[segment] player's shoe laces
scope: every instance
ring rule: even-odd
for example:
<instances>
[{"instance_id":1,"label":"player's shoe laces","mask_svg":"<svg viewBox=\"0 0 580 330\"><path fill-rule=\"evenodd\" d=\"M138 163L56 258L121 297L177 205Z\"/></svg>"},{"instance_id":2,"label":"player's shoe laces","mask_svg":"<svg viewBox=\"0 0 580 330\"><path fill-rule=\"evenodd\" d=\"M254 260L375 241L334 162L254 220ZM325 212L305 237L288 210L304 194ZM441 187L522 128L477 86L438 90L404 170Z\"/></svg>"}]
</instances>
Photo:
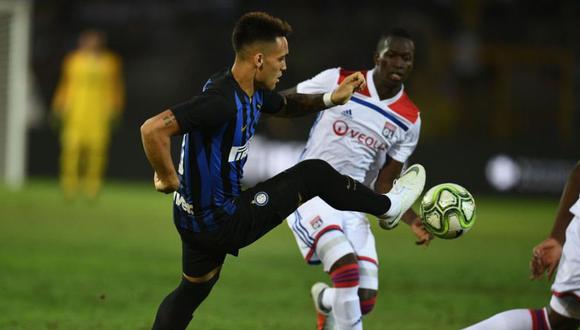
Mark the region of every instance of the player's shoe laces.
<instances>
[{"instance_id":1,"label":"player's shoe laces","mask_svg":"<svg viewBox=\"0 0 580 330\"><path fill-rule=\"evenodd\" d=\"M326 283L318 282L312 286L311 290L311 294L317 314L317 325L316 330L328 330L333 328L329 323L330 310L323 307L321 299L322 297L322 292L329 287Z\"/></svg>"},{"instance_id":2,"label":"player's shoe laces","mask_svg":"<svg viewBox=\"0 0 580 330\"><path fill-rule=\"evenodd\" d=\"M392 189L385 195L391 200L391 207L385 215L379 217L379 225L384 229L390 230L396 227L404 213L410 208L419 197L423 190L425 185L426 175L424 167L419 164L414 164L407 169L398 179L394 181Z\"/></svg>"}]
</instances>

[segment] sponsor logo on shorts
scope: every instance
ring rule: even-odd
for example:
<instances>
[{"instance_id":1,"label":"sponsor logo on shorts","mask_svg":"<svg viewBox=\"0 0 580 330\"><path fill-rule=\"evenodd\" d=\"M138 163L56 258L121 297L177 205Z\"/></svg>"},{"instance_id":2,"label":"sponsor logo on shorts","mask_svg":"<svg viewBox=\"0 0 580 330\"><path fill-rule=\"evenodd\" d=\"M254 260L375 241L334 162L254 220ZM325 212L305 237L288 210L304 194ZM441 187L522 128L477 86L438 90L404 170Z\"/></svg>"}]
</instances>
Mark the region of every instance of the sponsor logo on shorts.
<instances>
[{"instance_id":1,"label":"sponsor logo on shorts","mask_svg":"<svg viewBox=\"0 0 580 330\"><path fill-rule=\"evenodd\" d=\"M193 215L193 205L187 202L185 198L180 194L176 191L174 194L174 202L176 206L180 208L187 213L191 215Z\"/></svg>"},{"instance_id":2,"label":"sponsor logo on shorts","mask_svg":"<svg viewBox=\"0 0 580 330\"><path fill-rule=\"evenodd\" d=\"M310 224L313 229L316 230L320 228L323 224L323 220L319 217L321 216L316 216L314 219L310 220Z\"/></svg>"},{"instance_id":3,"label":"sponsor logo on shorts","mask_svg":"<svg viewBox=\"0 0 580 330\"><path fill-rule=\"evenodd\" d=\"M267 204L269 200L269 195L265 192L261 191L261 192L256 193L252 201L252 204L254 204L258 206L263 206Z\"/></svg>"}]
</instances>

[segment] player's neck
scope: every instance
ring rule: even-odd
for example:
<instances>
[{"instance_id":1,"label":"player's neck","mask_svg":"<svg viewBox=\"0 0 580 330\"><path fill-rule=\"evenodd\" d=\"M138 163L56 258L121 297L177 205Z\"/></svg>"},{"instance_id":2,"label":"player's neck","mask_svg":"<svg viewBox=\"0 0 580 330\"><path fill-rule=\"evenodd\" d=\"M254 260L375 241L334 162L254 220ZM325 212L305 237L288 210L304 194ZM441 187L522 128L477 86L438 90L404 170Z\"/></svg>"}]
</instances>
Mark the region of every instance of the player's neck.
<instances>
[{"instance_id":1,"label":"player's neck","mask_svg":"<svg viewBox=\"0 0 580 330\"><path fill-rule=\"evenodd\" d=\"M253 96L255 89L255 83L254 79L256 71L255 67L236 57L236 59L232 67L231 72L234 79L240 87L249 97Z\"/></svg>"},{"instance_id":2,"label":"player's neck","mask_svg":"<svg viewBox=\"0 0 580 330\"><path fill-rule=\"evenodd\" d=\"M379 97L379 99L383 100L392 98L400 92L402 88L402 84L393 85L388 83L387 81L382 80L378 77L377 77L375 72L375 75L373 75L374 84Z\"/></svg>"}]
</instances>

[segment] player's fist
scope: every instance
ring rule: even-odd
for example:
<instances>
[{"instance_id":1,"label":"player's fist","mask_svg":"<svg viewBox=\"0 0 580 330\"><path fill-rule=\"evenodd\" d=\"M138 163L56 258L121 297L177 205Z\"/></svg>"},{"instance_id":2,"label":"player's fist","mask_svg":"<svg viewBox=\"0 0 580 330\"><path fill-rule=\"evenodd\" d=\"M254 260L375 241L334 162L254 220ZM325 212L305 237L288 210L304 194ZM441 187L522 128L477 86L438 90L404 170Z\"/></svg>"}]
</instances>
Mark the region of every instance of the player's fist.
<instances>
[{"instance_id":1,"label":"player's fist","mask_svg":"<svg viewBox=\"0 0 580 330\"><path fill-rule=\"evenodd\" d=\"M414 221L412 222L410 226L412 231L416 238L415 244L417 245L428 246L431 240L433 239L433 235L428 232L419 217L416 217Z\"/></svg>"},{"instance_id":2,"label":"player's fist","mask_svg":"<svg viewBox=\"0 0 580 330\"><path fill-rule=\"evenodd\" d=\"M179 188L179 180L177 176L175 174L166 178L161 178L155 171L154 178L154 182L155 188L158 192L167 193L165 194L171 193L175 191Z\"/></svg>"},{"instance_id":3,"label":"player's fist","mask_svg":"<svg viewBox=\"0 0 580 330\"><path fill-rule=\"evenodd\" d=\"M355 91L364 89L366 85L365 78L361 72L355 72L345 78L337 88L332 92L331 96L331 100L333 104L340 105L344 104L350 100Z\"/></svg>"},{"instance_id":4,"label":"player's fist","mask_svg":"<svg viewBox=\"0 0 580 330\"><path fill-rule=\"evenodd\" d=\"M532 258L530 262L530 278L534 280L542 278L546 272L549 280L551 279L558 264L562 253L562 244L557 240L553 238L548 238L536 246L533 250Z\"/></svg>"}]
</instances>

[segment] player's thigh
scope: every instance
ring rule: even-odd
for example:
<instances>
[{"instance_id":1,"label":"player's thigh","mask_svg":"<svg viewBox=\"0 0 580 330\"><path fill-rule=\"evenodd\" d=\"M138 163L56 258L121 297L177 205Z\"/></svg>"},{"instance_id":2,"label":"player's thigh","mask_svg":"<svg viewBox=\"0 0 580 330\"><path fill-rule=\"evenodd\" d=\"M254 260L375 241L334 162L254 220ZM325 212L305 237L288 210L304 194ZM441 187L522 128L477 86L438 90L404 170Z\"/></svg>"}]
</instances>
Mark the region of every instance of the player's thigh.
<instances>
[{"instance_id":1,"label":"player's thigh","mask_svg":"<svg viewBox=\"0 0 580 330\"><path fill-rule=\"evenodd\" d=\"M226 254L220 251L215 251L215 252L205 248L201 248L192 243L182 239L182 266L183 274L190 278L194 278L204 282L209 280L219 273L220 268L224 262Z\"/></svg>"},{"instance_id":2,"label":"player's thigh","mask_svg":"<svg viewBox=\"0 0 580 330\"><path fill-rule=\"evenodd\" d=\"M298 246L305 260L309 263L316 264L322 262L319 256L320 249L325 249L319 243L320 238L330 232L337 235L342 235L346 242L346 237L343 232L343 218L344 212L332 208L321 199L319 197L315 197L302 205L288 217L287 223L295 237ZM329 254L324 262L331 263L345 254L354 252L351 246L348 246L348 251L344 251L342 255L340 251L332 251L332 255L339 253L333 257ZM340 239L336 238L333 242L329 242L328 248L336 246ZM325 264L325 268L332 266Z\"/></svg>"},{"instance_id":3,"label":"player's thigh","mask_svg":"<svg viewBox=\"0 0 580 330\"><path fill-rule=\"evenodd\" d=\"M291 175L287 172L282 172L274 177L258 184L242 193L238 199L237 204L237 209L233 217L239 220L235 228L240 234L240 239L239 248L250 244L277 226L291 213L296 210L301 201L300 192L300 183Z\"/></svg>"},{"instance_id":4,"label":"player's thigh","mask_svg":"<svg viewBox=\"0 0 580 330\"><path fill-rule=\"evenodd\" d=\"M566 230L566 241L564 245L557 272L552 288L553 295L550 303L550 307L559 314L569 318L580 319L580 217L575 217Z\"/></svg>"},{"instance_id":5,"label":"player's thigh","mask_svg":"<svg viewBox=\"0 0 580 330\"><path fill-rule=\"evenodd\" d=\"M550 325L552 330L574 330L579 328L580 324L580 320L572 318L562 315L555 311L550 307L548 309L548 317Z\"/></svg>"}]
</instances>

